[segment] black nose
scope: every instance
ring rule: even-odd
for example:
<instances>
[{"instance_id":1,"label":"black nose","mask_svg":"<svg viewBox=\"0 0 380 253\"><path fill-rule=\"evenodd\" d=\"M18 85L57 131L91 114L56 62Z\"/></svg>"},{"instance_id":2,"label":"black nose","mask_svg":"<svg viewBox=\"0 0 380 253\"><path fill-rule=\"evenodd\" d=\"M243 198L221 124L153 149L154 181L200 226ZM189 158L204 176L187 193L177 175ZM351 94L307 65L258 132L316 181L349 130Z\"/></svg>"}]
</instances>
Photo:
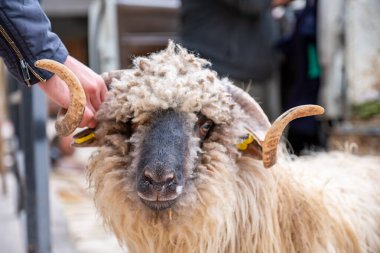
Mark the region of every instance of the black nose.
<instances>
[{"instance_id":1,"label":"black nose","mask_svg":"<svg viewBox=\"0 0 380 253\"><path fill-rule=\"evenodd\" d=\"M167 185L171 183L175 180L175 174L173 170L155 169L146 168L143 173L144 179L153 185Z\"/></svg>"}]
</instances>

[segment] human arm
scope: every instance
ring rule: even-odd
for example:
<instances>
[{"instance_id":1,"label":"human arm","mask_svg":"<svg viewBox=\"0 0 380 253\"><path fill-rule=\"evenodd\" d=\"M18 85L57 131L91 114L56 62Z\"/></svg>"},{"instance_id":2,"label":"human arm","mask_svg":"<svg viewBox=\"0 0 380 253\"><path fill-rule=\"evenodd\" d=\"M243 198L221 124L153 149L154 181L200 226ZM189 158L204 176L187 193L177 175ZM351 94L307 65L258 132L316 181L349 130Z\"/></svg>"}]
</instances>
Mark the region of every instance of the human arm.
<instances>
[{"instance_id":1,"label":"human arm","mask_svg":"<svg viewBox=\"0 0 380 253\"><path fill-rule=\"evenodd\" d=\"M106 87L102 78L84 65L68 55L66 48L56 34L51 31L50 22L41 8L37 0L0 0L0 55L4 60L9 70L15 77L29 86L38 83L40 88L55 102L62 107L67 108L69 101L68 87L55 75L49 72L34 67L34 62L40 59L51 59L63 63L78 76L86 93L87 101L85 113L82 122L80 126L87 126L92 127L96 125L93 116L106 94Z\"/></svg>"},{"instance_id":2,"label":"human arm","mask_svg":"<svg viewBox=\"0 0 380 253\"><path fill-rule=\"evenodd\" d=\"M0 55L4 60L7 67L11 74L24 83L29 86L41 81L49 79L53 74L49 72L38 69L33 65L35 61L42 58L51 59L62 63L66 60L68 53L65 47L56 34L51 32L50 23L37 0L11 0L0 0L0 17L1 33L0 40L1 44L0 49Z\"/></svg>"}]
</instances>

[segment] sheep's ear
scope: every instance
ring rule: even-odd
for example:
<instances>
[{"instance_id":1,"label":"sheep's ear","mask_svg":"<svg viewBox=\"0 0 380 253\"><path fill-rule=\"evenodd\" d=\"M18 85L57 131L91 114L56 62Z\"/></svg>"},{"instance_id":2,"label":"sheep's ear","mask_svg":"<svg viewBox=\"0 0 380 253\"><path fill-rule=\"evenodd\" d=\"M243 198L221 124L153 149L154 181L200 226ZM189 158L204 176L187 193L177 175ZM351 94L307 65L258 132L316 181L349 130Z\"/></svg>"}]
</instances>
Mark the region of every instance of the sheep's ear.
<instances>
[{"instance_id":1,"label":"sheep's ear","mask_svg":"<svg viewBox=\"0 0 380 253\"><path fill-rule=\"evenodd\" d=\"M240 105L241 108L248 117L248 119L244 122L246 126L252 134L256 137L255 139L261 142L264 141L265 134L271 126L270 122L262 109L258 103L247 93L238 87L228 82L225 83L227 92L231 94L232 98L236 103Z\"/></svg>"},{"instance_id":2,"label":"sheep's ear","mask_svg":"<svg viewBox=\"0 0 380 253\"><path fill-rule=\"evenodd\" d=\"M240 150L244 156L248 156L258 160L262 160L262 146L261 142L254 133L251 132L247 130L247 134L246 135L241 137L241 142L240 142L236 145L239 151Z\"/></svg>"},{"instance_id":3,"label":"sheep's ear","mask_svg":"<svg viewBox=\"0 0 380 253\"><path fill-rule=\"evenodd\" d=\"M295 107L287 111L280 116L275 121L266 133L264 141L262 143L262 157L263 163L265 168L269 168L275 164L277 160L277 148L284 129L292 120L299 118L310 116L319 115L324 113L324 108L320 106L314 105L304 105Z\"/></svg>"},{"instance_id":4,"label":"sheep's ear","mask_svg":"<svg viewBox=\"0 0 380 253\"><path fill-rule=\"evenodd\" d=\"M276 120L266 133L263 141L261 141L261 137L257 135L254 131L247 130L247 134L237 146L238 149L242 152L244 156L249 156L259 160L263 160L263 164L265 168L269 168L275 164L277 160L277 148L284 129L291 121L298 118L322 114L324 113L324 109L322 107L315 105L303 105L291 109L287 111L280 116Z\"/></svg>"},{"instance_id":5,"label":"sheep's ear","mask_svg":"<svg viewBox=\"0 0 380 253\"><path fill-rule=\"evenodd\" d=\"M262 160L262 142L264 141L266 133L271 126L268 118L258 103L247 93L238 87L228 82L225 83L227 92L231 94L232 98L241 108L247 116L247 120L244 121L244 125L246 126L246 134L240 137L241 141L237 145L237 147L241 152L244 156L248 156L258 160Z\"/></svg>"},{"instance_id":6,"label":"sheep's ear","mask_svg":"<svg viewBox=\"0 0 380 253\"><path fill-rule=\"evenodd\" d=\"M236 103L239 104L242 109L248 116L249 120L245 122L249 129L246 136L242 138L242 142L237 145L237 148L246 156L250 156L263 161L264 167L268 168L274 165L277 160L277 147L283 132L288 123L295 119L310 116L323 114L325 110L321 107L316 105L304 105L293 108L284 113L271 125L267 117L264 113L262 109L254 99L248 94L239 88L230 83L225 83L227 92L229 92Z\"/></svg>"},{"instance_id":7,"label":"sheep's ear","mask_svg":"<svg viewBox=\"0 0 380 253\"><path fill-rule=\"evenodd\" d=\"M77 147L95 147L100 146L101 143L100 142L95 133L95 129L91 128L86 128L73 136L73 141L72 146Z\"/></svg>"}]
</instances>

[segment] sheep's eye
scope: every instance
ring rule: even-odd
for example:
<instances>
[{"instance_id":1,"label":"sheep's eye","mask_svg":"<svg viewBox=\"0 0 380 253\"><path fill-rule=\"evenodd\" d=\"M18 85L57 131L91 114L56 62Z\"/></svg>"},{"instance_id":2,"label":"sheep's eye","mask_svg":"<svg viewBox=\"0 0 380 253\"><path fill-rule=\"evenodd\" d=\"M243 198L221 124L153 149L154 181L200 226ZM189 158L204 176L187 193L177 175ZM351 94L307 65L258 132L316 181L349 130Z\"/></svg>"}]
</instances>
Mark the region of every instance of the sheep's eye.
<instances>
[{"instance_id":1,"label":"sheep's eye","mask_svg":"<svg viewBox=\"0 0 380 253\"><path fill-rule=\"evenodd\" d=\"M210 120L207 121L200 126L200 131L204 133L207 133L211 128L213 124L214 123Z\"/></svg>"},{"instance_id":2,"label":"sheep's eye","mask_svg":"<svg viewBox=\"0 0 380 253\"><path fill-rule=\"evenodd\" d=\"M214 124L212 120L208 119L207 119L199 125L199 137L200 135L201 139L205 139L208 135L209 132L212 128Z\"/></svg>"}]
</instances>

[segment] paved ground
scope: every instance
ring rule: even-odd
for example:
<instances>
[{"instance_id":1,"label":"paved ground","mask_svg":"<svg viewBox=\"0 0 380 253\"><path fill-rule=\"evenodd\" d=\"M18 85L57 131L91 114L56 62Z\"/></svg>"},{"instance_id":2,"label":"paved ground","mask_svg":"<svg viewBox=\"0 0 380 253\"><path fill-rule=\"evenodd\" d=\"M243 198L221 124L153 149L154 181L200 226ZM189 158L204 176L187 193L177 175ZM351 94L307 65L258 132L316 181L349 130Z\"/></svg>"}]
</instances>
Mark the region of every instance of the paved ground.
<instances>
[{"instance_id":1,"label":"paved ground","mask_svg":"<svg viewBox=\"0 0 380 253\"><path fill-rule=\"evenodd\" d=\"M75 164L70 165L70 161L66 161L66 168L60 168L53 173L52 174L50 180L51 190L54 194L59 202L67 224L71 239L74 243L78 253L105 253L109 252L116 253L126 253L120 247L115 238L111 233L106 232L101 220L94 207L91 194L88 189L83 170L77 168Z\"/></svg>"},{"instance_id":2,"label":"paved ground","mask_svg":"<svg viewBox=\"0 0 380 253\"><path fill-rule=\"evenodd\" d=\"M50 180L51 227L52 231L52 253L126 253L120 247L112 234L106 232L97 214L92 202L92 197L88 190L83 170L83 163L87 158L89 153L78 152L73 158L64 161L51 173ZM6 196L0 194L0 253L25 253L24 230L22 219L15 213L15 181L11 175L7 175L8 193Z\"/></svg>"},{"instance_id":3,"label":"paved ground","mask_svg":"<svg viewBox=\"0 0 380 253\"><path fill-rule=\"evenodd\" d=\"M15 211L16 204L14 200L15 192L13 187L15 184L13 178L8 176L7 179L9 193L6 196L0 193L0 253L20 253L24 252L23 249L23 231L21 222Z\"/></svg>"},{"instance_id":4,"label":"paved ground","mask_svg":"<svg viewBox=\"0 0 380 253\"><path fill-rule=\"evenodd\" d=\"M6 178L8 185L8 191L7 195L1 195L0 200L0 253L26 253L25 234L25 230L24 215L18 215L16 211L16 194L15 189L16 186L15 181L12 175L8 174ZM79 253L76 249L72 241L68 230L67 221L63 214L61 206L58 199L52 194L51 201L51 218L52 240L52 253Z\"/></svg>"}]
</instances>

